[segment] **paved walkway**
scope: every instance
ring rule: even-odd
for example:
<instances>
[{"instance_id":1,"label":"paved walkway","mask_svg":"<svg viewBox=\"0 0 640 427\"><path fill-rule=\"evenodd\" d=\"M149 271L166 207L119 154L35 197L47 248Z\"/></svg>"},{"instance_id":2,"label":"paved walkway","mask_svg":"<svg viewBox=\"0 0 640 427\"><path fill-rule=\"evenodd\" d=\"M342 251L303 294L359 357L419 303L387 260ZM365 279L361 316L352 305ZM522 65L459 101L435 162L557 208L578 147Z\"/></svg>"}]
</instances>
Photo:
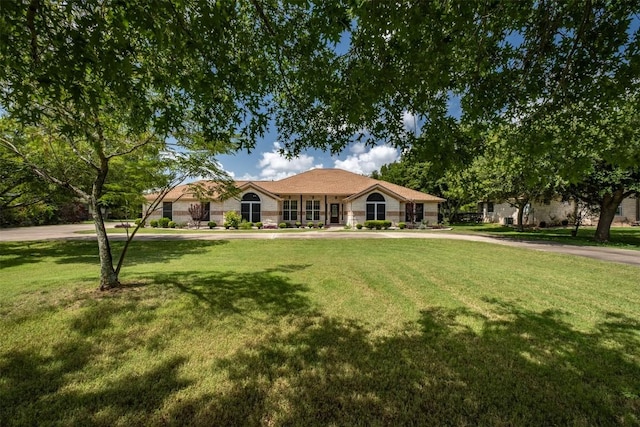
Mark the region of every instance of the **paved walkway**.
<instances>
[{"instance_id":1,"label":"paved walkway","mask_svg":"<svg viewBox=\"0 0 640 427\"><path fill-rule=\"evenodd\" d=\"M606 261L640 266L640 251L632 250L586 246L578 246L568 245L552 242L527 242L476 235L467 235L448 233L444 231L416 232L387 232L351 231L335 228L330 230L297 232L298 231L272 233L268 231L251 233L230 231L226 232L210 232L174 234L140 234L136 235L136 240L221 240L244 239L316 239L325 238L340 239L353 237L375 239L423 238L428 239L445 239L482 242L549 252L554 252L591 258ZM94 240L96 235L88 234L77 234L78 231L95 229L92 224L63 225L0 229L0 241L26 241L60 239L87 240ZM127 237L123 234L113 234L109 236L113 240L122 240Z\"/></svg>"}]
</instances>

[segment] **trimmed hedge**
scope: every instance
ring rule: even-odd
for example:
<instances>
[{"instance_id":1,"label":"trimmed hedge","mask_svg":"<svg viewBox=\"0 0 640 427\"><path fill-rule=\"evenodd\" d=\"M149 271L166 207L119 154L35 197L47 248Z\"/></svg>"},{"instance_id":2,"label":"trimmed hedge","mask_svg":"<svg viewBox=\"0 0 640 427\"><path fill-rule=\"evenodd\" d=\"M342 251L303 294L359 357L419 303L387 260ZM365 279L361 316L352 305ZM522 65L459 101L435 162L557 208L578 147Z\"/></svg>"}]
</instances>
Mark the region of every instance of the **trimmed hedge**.
<instances>
[{"instance_id":1,"label":"trimmed hedge","mask_svg":"<svg viewBox=\"0 0 640 427\"><path fill-rule=\"evenodd\" d=\"M392 226L391 225L391 221L385 220L369 220L364 222L364 227L365 227L371 230L375 228L376 230L387 229Z\"/></svg>"}]
</instances>

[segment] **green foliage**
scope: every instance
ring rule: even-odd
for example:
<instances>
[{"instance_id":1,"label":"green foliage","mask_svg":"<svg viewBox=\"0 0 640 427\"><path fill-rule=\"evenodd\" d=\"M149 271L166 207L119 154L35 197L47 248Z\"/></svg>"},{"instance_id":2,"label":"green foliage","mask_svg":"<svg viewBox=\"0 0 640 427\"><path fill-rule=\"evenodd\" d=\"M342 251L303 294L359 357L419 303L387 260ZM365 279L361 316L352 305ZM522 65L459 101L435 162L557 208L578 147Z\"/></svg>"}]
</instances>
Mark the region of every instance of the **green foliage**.
<instances>
[{"instance_id":1,"label":"green foliage","mask_svg":"<svg viewBox=\"0 0 640 427\"><path fill-rule=\"evenodd\" d=\"M388 229L392 225L391 221L385 220L368 220L364 222L364 227L365 227L371 230L375 228L375 229L380 230L384 228L384 229Z\"/></svg>"},{"instance_id":2,"label":"green foliage","mask_svg":"<svg viewBox=\"0 0 640 427\"><path fill-rule=\"evenodd\" d=\"M300 221L296 221L295 223L295 227L298 228L299 228L303 225L302 224Z\"/></svg>"},{"instance_id":3,"label":"green foliage","mask_svg":"<svg viewBox=\"0 0 640 427\"><path fill-rule=\"evenodd\" d=\"M176 228L177 224L175 221L169 221L168 224L168 228Z\"/></svg>"},{"instance_id":4,"label":"green foliage","mask_svg":"<svg viewBox=\"0 0 640 427\"><path fill-rule=\"evenodd\" d=\"M145 225L141 218L137 218L134 222L136 225L140 225L140 228L144 228L145 226Z\"/></svg>"},{"instance_id":5,"label":"green foliage","mask_svg":"<svg viewBox=\"0 0 640 427\"><path fill-rule=\"evenodd\" d=\"M359 223L357 225L356 223L356 227L359 231L360 230L363 228L363 225Z\"/></svg>"},{"instance_id":6,"label":"green foliage","mask_svg":"<svg viewBox=\"0 0 640 427\"><path fill-rule=\"evenodd\" d=\"M171 219L166 217L164 217L160 219L159 218L158 223L159 227L164 228L168 228L171 221Z\"/></svg>"},{"instance_id":7,"label":"green foliage","mask_svg":"<svg viewBox=\"0 0 640 427\"><path fill-rule=\"evenodd\" d=\"M314 223L313 222L309 222L305 225L309 228L313 228L314 227Z\"/></svg>"},{"instance_id":8,"label":"green foliage","mask_svg":"<svg viewBox=\"0 0 640 427\"><path fill-rule=\"evenodd\" d=\"M242 220L242 218L240 214L235 211L229 211L224 214L225 223L225 227L227 228L231 228L238 229Z\"/></svg>"},{"instance_id":9,"label":"green foliage","mask_svg":"<svg viewBox=\"0 0 640 427\"><path fill-rule=\"evenodd\" d=\"M258 229L262 229L263 228L263 224L262 222L257 222L255 225Z\"/></svg>"},{"instance_id":10,"label":"green foliage","mask_svg":"<svg viewBox=\"0 0 640 427\"><path fill-rule=\"evenodd\" d=\"M319 221L316 225L317 228L323 228L324 226L324 224L320 222Z\"/></svg>"},{"instance_id":11,"label":"green foliage","mask_svg":"<svg viewBox=\"0 0 640 427\"><path fill-rule=\"evenodd\" d=\"M149 222L151 227L153 228L157 228L159 226L159 222L161 221L154 219L153 220L149 220L151 221Z\"/></svg>"},{"instance_id":12,"label":"green foliage","mask_svg":"<svg viewBox=\"0 0 640 427\"><path fill-rule=\"evenodd\" d=\"M278 224L278 227L282 229L287 228L287 224L286 222L282 222Z\"/></svg>"},{"instance_id":13,"label":"green foliage","mask_svg":"<svg viewBox=\"0 0 640 427\"><path fill-rule=\"evenodd\" d=\"M406 223L404 222L399 222L398 224L398 228L401 229L405 229L406 227Z\"/></svg>"},{"instance_id":14,"label":"green foliage","mask_svg":"<svg viewBox=\"0 0 640 427\"><path fill-rule=\"evenodd\" d=\"M207 224L210 229L212 229L216 227L217 225L218 224L214 221L209 221Z\"/></svg>"},{"instance_id":15,"label":"green foliage","mask_svg":"<svg viewBox=\"0 0 640 427\"><path fill-rule=\"evenodd\" d=\"M243 230L251 230L253 225L251 222L247 222L246 220L242 220L240 224L239 223L239 228Z\"/></svg>"}]
</instances>

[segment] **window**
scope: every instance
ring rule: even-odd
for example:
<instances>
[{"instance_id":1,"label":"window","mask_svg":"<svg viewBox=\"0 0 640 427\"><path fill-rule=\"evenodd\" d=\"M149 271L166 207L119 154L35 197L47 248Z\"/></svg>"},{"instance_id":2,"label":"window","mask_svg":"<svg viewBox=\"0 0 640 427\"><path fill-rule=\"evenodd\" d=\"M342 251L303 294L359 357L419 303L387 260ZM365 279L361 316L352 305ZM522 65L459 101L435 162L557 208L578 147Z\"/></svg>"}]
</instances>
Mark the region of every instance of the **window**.
<instances>
[{"instance_id":1,"label":"window","mask_svg":"<svg viewBox=\"0 0 640 427\"><path fill-rule=\"evenodd\" d=\"M415 218L416 222L420 222L423 221L424 217L424 204L422 203L418 203L416 204L415 205Z\"/></svg>"},{"instance_id":2,"label":"window","mask_svg":"<svg viewBox=\"0 0 640 427\"><path fill-rule=\"evenodd\" d=\"M373 193L368 196L366 206L366 220L385 220L385 213L386 209L385 200L381 194L377 193Z\"/></svg>"},{"instance_id":3,"label":"window","mask_svg":"<svg viewBox=\"0 0 640 427\"><path fill-rule=\"evenodd\" d=\"M241 206L241 215L242 219L248 222L254 222L252 223L260 222L260 198L254 193L247 193L242 197Z\"/></svg>"},{"instance_id":4,"label":"window","mask_svg":"<svg viewBox=\"0 0 640 427\"><path fill-rule=\"evenodd\" d=\"M309 221L318 221L320 218L320 200L307 200L306 203L306 220Z\"/></svg>"},{"instance_id":5,"label":"window","mask_svg":"<svg viewBox=\"0 0 640 427\"><path fill-rule=\"evenodd\" d=\"M616 210L616 211L615 215L618 216L622 216L622 204L619 204Z\"/></svg>"},{"instance_id":6,"label":"window","mask_svg":"<svg viewBox=\"0 0 640 427\"><path fill-rule=\"evenodd\" d=\"M202 209L203 214L201 220L204 221L210 221L210 202L205 202L207 203L201 203Z\"/></svg>"},{"instance_id":7,"label":"window","mask_svg":"<svg viewBox=\"0 0 640 427\"><path fill-rule=\"evenodd\" d=\"M285 200L283 203L283 221L297 221L298 217L297 216L297 200Z\"/></svg>"},{"instance_id":8,"label":"window","mask_svg":"<svg viewBox=\"0 0 640 427\"><path fill-rule=\"evenodd\" d=\"M417 222L421 222L424 218L424 203L407 203L405 207L406 210L405 215L405 221L410 223Z\"/></svg>"},{"instance_id":9,"label":"window","mask_svg":"<svg viewBox=\"0 0 640 427\"><path fill-rule=\"evenodd\" d=\"M489 213L493 213L494 211L494 203L492 202L488 202L487 205L487 212Z\"/></svg>"},{"instance_id":10,"label":"window","mask_svg":"<svg viewBox=\"0 0 640 427\"><path fill-rule=\"evenodd\" d=\"M162 214L163 218L169 218L171 221L172 219L172 202L163 202L163 207Z\"/></svg>"}]
</instances>

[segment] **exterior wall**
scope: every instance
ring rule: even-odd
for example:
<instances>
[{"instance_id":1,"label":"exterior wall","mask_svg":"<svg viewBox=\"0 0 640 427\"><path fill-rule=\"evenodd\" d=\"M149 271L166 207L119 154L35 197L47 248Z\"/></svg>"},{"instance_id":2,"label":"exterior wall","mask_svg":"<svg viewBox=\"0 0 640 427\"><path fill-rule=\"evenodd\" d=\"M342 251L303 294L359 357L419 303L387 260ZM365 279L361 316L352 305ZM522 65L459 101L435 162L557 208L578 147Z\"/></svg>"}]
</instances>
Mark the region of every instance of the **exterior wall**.
<instances>
[{"instance_id":1,"label":"exterior wall","mask_svg":"<svg viewBox=\"0 0 640 427\"><path fill-rule=\"evenodd\" d=\"M373 191L365 194L349 203L349 210L347 224L353 226L359 223L363 224L366 220L366 211L367 197L373 193L380 193L385 199L385 219L392 222L393 225L404 221L405 212L404 208L399 201L384 193L377 191Z\"/></svg>"},{"instance_id":2,"label":"exterior wall","mask_svg":"<svg viewBox=\"0 0 640 427\"><path fill-rule=\"evenodd\" d=\"M559 200L553 200L550 204L538 203L532 203L530 211L524 215L524 223L527 225L538 225L541 221L545 221L549 225L559 224L563 220L574 214L575 208L575 202L563 202ZM485 222L500 223L504 224L504 218L513 218L513 224L517 224L517 209L511 206L507 203L494 204L494 210L492 213L487 211L487 202L481 204ZM638 210L638 199L631 197L623 200L621 204L621 214L614 217L613 225L629 225L640 220L640 213ZM583 225L595 225L598 221L597 215L584 218Z\"/></svg>"},{"instance_id":3,"label":"exterior wall","mask_svg":"<svg viewBox=\"0 0 640 427\"><path fill-rule=\"evenodd\" d=\"M613 221L615 225L629 225L634 223L640 220L640 212L638 212L638 199L634 197L630 197L625 199L621 202L620 209L621 210L620 215L616 215Z\"/></svg>"},{"instance_id":4,"label":"exterior wall","mask_svg":"<svg viewBox=\"0 0 640 427\"><path fill-rule=\"evenodd\" d=\"M218 201L210 201L210 221L213 221L220 225L224 224L224 216L226 212L232 211L241 212L241 198L247 193L256 193L260 199L261 222L271 221L277 223L281 215L280 202L261 192L253 189L249 189L242 192L237 198L229 199L222 202ZM191 216L188 210L191 204L196 204L201 202L192 200L181 200L173 202L172 211L172 220L178 223L189 223L192 221ZM162 218L162 204L149 218L149 220L158 219Z\"/></svg>"}]
</instances>

